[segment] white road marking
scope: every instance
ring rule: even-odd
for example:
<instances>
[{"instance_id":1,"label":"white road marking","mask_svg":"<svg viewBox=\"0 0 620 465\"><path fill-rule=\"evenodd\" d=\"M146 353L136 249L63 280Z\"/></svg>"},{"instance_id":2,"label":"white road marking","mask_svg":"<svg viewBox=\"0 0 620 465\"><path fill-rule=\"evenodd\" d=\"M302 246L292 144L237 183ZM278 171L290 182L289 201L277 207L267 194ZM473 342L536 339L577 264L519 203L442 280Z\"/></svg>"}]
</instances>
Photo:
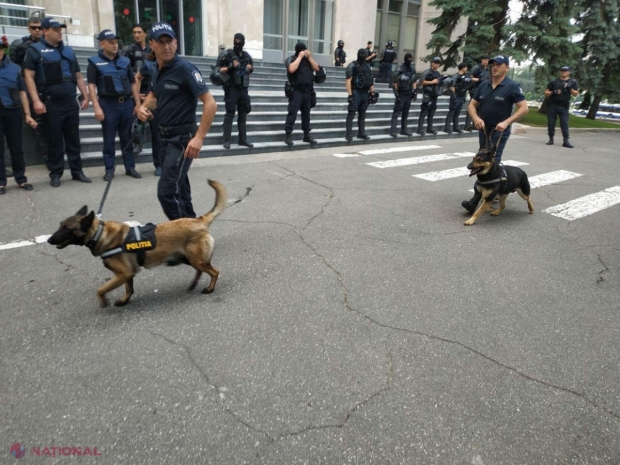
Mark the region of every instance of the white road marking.
<instances>
[{"instance_id":1,"label":"white road marking","mask_svg":"<svg viewBox=\"0 0 620 465\"><path fill-rule=\"evenodd\" d=\"M434 182L441 180L459 177L464 176L468 176L470 172L466 167L459 168L432 172L415 175L412 176ZM510 166L520 166L529 165L529 163L520 162L518 161L507 160L502 163Z\"/></svg>"},{"instance_id":2,"label":"white road marking","mask_svg":"<svg viewBox=\"0 0 620 465\"><path fill-rule=\"evenodd\" d=\"M530 177L529 178L530 185L531 189L537 188L558 183L579 177L584 175L577 173L562 170L556 171L547 173ZM473 192L473 189L470 189L470 192Z\"/></svg>"},{"instance_id":3,"label":"white road marking","mask_svg":"<svg viewBox=\"0 0 620 465\"><path fill-rule=\"evenodd\" d=\"M30 245L32 245L35 243L32 241L20 241L16 242L0 245L0 250L5 250L22 247Z\"/></svg>"},{"instance_id":4,"label":"white road marking","mask_svg":"<svg viewBox=\"0 0 620 465\"><path fill-rule=\"evenodd\" d=\"M357 157L361 155L358 154L333 154L333 156L341 158L353 157Z\"/></svg>"},{"instance_id":5,"label":"white road marking","mask_svg":"<svg viewBox=\"0 0 620 465\"><path fill-rule=\"evenodd\" d=\"M414 146L396 147L384 149L377 149L373 150L361 151L359 153L366 156L371 155L391 153L399 152L414 151L432 149L441 148L441 146L433 145L427 145L425 146Z\"/></svg>"},{"instance_id":6,"label":"white road marking","mask_svg":"<svg viewBox=\"0 0 620 465\"><path fill-rule=\"evenodd\" d=\"M572 200L566 203L545 209L543 212L571 221L585 217L612 206L620 203L620 186L615 186L596 193Z\"/></svg>"},{"instance_id":7,"label":"white road marking","mask_svg":"<svg viewBox=\"0 0 620 465\"><path fill-rule=\"evenodd\" d=\"M468 152L457 152L455 153L451 153L432 155L409 158L367 163L367 165L379 168L387 168L401 166L406 166L432 162L446 160L461 158L468 158L473 157L476 153Z\"/></svg>"}]
</instances>

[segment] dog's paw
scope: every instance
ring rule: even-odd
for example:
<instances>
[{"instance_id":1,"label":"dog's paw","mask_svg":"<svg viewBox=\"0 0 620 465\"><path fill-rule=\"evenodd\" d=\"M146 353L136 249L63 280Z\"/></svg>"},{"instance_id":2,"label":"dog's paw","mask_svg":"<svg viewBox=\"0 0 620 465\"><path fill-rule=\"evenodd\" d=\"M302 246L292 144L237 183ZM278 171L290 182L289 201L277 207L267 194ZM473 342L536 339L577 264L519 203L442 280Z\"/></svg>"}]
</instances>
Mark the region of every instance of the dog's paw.
<instances>
[{"instance_id":1,"label":"dog's paw","mask_svg":"<svg viewBox=\"0 0 620 465\"><path fill-rule=\"evenodd\" d=\"M115 300L114 306L119 307L125 306L129 301L130 300L126 300L120 299L116 301Z\"/></svg>"},{"instance_id":2,"label":"dog's paw","mask_svg":"<svg viewBox=\"0 0 620 465\"><path fill-rule=\"evenodd\" d=\"M201 291L202 294L209 294L213 292L214 290L215 289L208 290L210 289L206 288Z\"/></svg>"},{"instance_id":3,"label":"dog's paw","mask_svg":"<svg viewBox=\"0 0 620 465\"><path fill-rule=\"evenodd\" d=\"M198 283L193 283L189 285L186 290L189 292L194 290L196 288L197 284Z\"/></svg>"},{"instance_id":4,"label":"dog's paw","mask_svg":"<svg viewBox=\"0 0 620 465\"><path fill-rule=\"evenodd\" d=\"M491 216L498 216L500 214L501 210L497 209L490 213Z\"/></svg>"},{"instance_id":5,"label":"dog's paw","mask_svg":"<svg viewBox=\"0 0 620 465\"><path fill-rule=\"evenodd\" d=\"M102 308L102 309L107 307L110 306L110 303L108 299L101 299L100 302L100 308Z\"/></svg>"},{"instance_id":6,"label":"dog's paw","mask_svg":"<svg viewBox=\"0 0 620 465\"><path fill-rule=\"evenodd\" d=\"M467 221L464 224L464 225L469 226L473 225L475 221L474 221L471 219Z\"/></svg>"}]
</instances>

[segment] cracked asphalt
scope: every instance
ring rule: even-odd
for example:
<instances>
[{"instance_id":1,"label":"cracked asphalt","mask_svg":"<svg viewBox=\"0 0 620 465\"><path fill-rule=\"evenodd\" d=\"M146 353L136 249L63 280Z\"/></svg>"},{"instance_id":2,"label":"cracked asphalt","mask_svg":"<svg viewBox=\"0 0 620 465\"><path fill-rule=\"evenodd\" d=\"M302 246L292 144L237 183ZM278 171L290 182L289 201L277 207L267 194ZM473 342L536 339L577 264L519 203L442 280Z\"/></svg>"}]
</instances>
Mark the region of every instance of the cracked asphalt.
<instances>
[{"instance_id":1,"label":"cracked asphalt","mask_svg":"<svg viewBox=\"0 0 620 465\"><path fill-rule=\"evenodd\" d=\"M190 174L196 211L201 214L212 207L214 196L205 179L220 180L228 189L229 207L210 228L216 243L213 264L221 273L214 294L185 291L194 273L186 266L141 271L135 279L136 292L127 307L99 309L94 290L112 275L83 247L56 249L45 243L0 251L2 301L0 325L0 463L14 463L8 449L16 442L27 448L24 463L44 462L45 458L32 455L31 447L97 447L100 457L47 457L48 463L223 464L620 464L620 205L572 222L543 213L543 209L620 184L620 153L617 133L578 133L571 137L575 150L544 146L546 136L533 132L510 138L503 158L530 163L523 168L530 176L556 170L575 171L584 176L533 190L534 216L516 194L498 218L485 215L472 227L462 226L467 216L459 203L470 196L471 178L429 182L411 175L467 165L468 158L382 170L365 165L369 162L439 153L476 150L476 138L431 141L442 149L346 158L332 157L344 148L195 160ZM30 166L27 173L36 190L23 193L10 182L2 203L1 244L53 233L59 222L85 204L96 210L104 189L103 168L86 169L94 184L84 185L64 177L61 188L51 188L44 168ZM121 221L160 222L166 220L156 199L156 182L150 164L137 167L144 178L115 177L102 217Z\"/></svg>"}]
</instances>

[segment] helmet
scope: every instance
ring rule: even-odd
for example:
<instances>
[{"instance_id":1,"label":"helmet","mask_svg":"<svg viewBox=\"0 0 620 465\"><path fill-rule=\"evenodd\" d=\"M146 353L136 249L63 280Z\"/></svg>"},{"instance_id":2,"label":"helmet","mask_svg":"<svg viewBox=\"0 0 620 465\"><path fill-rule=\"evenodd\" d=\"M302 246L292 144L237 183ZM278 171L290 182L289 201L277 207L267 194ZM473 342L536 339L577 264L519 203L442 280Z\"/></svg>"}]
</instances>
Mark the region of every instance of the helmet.
<instances>
[{"instance_id":1,"label":"helmet","mask_svg":"<svg viewBox=\"0 0 620 465\"><path fill-rule=\"evenodd\" d=\"M219 68L215 66L212 66L212 71L209 76L209 78L212 84L216 86L223 86L228 80L230 76L227 74L223 74L221 73Z\"/></svg>"},{"instance_id":2,"label":"helmet","mask_svg":"<svg viewBox=\"0 0 620 465\"><path fill-rule=\"evenodd\" d=\"M314 79L317 84L321 84L325 82L326 80L326 72L324 68L319 66L319 70L315 72L315 77Z\"/></svg>"},{"instance_id":3,"label":"helmet","mask_svg":"<svg viewBox=\"0 0 620 465\"><path fill-rule=\"evenodd\" d=\"M386 47L393 47L394 44L392 40L389 40L386 45Z\"/></svg>"},{"instance_id":4,"label":"helmet","mask_svg":"<svg viewBox=\"0 0 620 465\"><path fill-rule=\"evenodd\" d=\"M343 40L339 40L338 42L338 46L340 47L344 46L344 42Z\"/></svg>"}]
</instances>

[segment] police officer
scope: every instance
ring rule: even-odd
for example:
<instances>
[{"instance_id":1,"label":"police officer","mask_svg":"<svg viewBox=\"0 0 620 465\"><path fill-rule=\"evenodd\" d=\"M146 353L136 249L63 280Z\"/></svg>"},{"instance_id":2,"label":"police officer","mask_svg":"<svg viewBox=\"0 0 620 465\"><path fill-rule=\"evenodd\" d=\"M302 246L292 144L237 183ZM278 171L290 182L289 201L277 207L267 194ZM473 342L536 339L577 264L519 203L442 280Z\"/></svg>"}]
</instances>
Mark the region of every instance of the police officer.
<instances>
[{"instance_id":1,"label":"police officer","mask_svg":"<svg viewBox=\"0 0 620 465\"><path fill-rule=\"evenodd\" d=\"M375 93L373 77L370 67L366 61L366 49L363 48L358 50L356 61L351 63L347 66L345 75L346 79L346 86L348 94L348 113L346 121L346 140L350 142L353 138L352 134L353 130L352 128L353 122L356 112L358 113L358 129L357 138L367 140L371 138L365 133L365 125L366 111L372 98L374 104L377 97Z\"/></svg>"},{"instance_id":2,"label":"police officer","mask_svg":"<svg viewBox=\"0 0 620 465\"><path fill-rule=\"evenodd\" d=\"M367 42L366 52L367 56L366 60L370 67L372 68L374 64L374 60L377 56L377 54L373 49L373 44L372 40Z\"/></svg>"},{"instance_id":3,"label":"police officer","mask_svg":"<svg viewBox=\"0 0 620 465\"><path fill-rule=\"evenodd\" d=\"M484 54L480 59L480 63L473 67L470 74L473 83L473 87L469 91L470 98L470 102L476 90L482 83L490 78L490 73L488 65L490 56ZM472 131L474 127L468 112L466 112L465 130Z\"/></svg>"},{"instance_id":4,"label":"police officer","mask_svg":"<svg viewBox=\"0 0 620 465\"><path fill-rule=\"evenodd\" d=\"M22 149L22 114L25 115L26 123L33 127L37 124L31 116L25 89L25 84L21 72L20 66L10 61L5 52L9 46L7 37L3 35L0 39L0 195L4 195L7 181L4 151L4 144L5 136L10 153L14 177L19 187L27 191L33 190L33 186L27 182L25 174L25 161Z\"/></svg>"},{"instance_id":5,"label":"police officer","mask_svg":"<svg viewBox=\"0 0 620 465\"><path fill-rule=\"evenodd\" d=\"M507 77L509 66L509 58L504 55L499 55L489 61L491 67L491 79L483 81L476 89L475 93L468 107L468 111L476 127L479 131L479 146L489 148L496 147L495 163L500 163L506 143L511 133L511 124L526 115L529 110L521 86ZM470 213L474 212L481 198L481 194L474 184L474 196L471 200L462 202L462 206ZM514 104L518 110L512 114Z\"/></svg>"},{"instance_id":6,"label":"police officer","mask_svg":"<svg viewBox=\"0 0 620 465\"><path fill-rule=\"evenodd\" d=\"M464 132L459 126L459 119L468 89L472 83L472 78L466 75L468 66L465 62L458 64L458 72L451 77L452 84L450 88L450 96L449 111L445 121L444 132L450 134L454 131L460 134Z\"/></svg>"},{"instance_id":7,"label":"police officer","mask_svg":"<svg viewBox=\"0 0 620 465\"><path fill-rule=\"evenodd\" d=\"M50 184L54 187L59 187L64 168L64 152L66 151L72 179L87 183L93 182L83 174L80 153L79 122L79 109L86 110L89 105L89 98L79 65L73 49L62 42L62 29L67 27L52 17L45 17L41 23L43 36L39 42L29 45L24 65L25 80L36 114L45 114L45 122L48 146L47 166L50 172ZM76 84L81 93L81 105L76 102Z\"/></svg>"},{"instance_id":8,"label":"police officer","mask_svg":"<svg viewBox=\"0 0 620 465\"><path fill-rule=\"evenodd\" d=\"M393 41L389 40L386 44L386 48L381 52L380 61L380 67L379 71L378 82L387 82L391 74L391 69L392 63L397 63L397 54L393 47Z\"/></svg>"},{"instance_id":9,"label":"police officer","mask_svg":"<svg viewBox=\"0 0 620 465\"><path fill-rule=\"evenodd\" d=\"M431 68L422 73L419 84L422 86L423 95L420 114L418 122L418 126L417 133L423 136L427 133L435 135L438 132L433 129L433 120L436 109L438 96L441 94L441 82L440 84L441 75L438 70L441 63L441 57L433 57L431 64ZM427 130L423 131L424 119L428 116Z\"/></svg>"},{"instance_id":10,"label":"police officer","mask_svg":"<svg viewBox=\"0 0 620 465\"><path fill-rule=\"evenodd\" d=\"M411 102L416 100L417 94L416 71L412 63L413 57L411 53L406 53L403 64L396 70L393 76L393 90L396 98L391 121L391 129L390 134L393 138L398 136L396 129L399 114L401 117L401 129L400 134L405 135L409 137L413 135L407 128L407 123Z\"/></svg>"},{"instance_id":11,"label":"police officer","mask_svg":"<svg viewBox=\"0 0 620 465\"><path fill-rule=\"evenodd\" d=\"M138 116L142 122L148 120L153 109L158 108L160 113L160 129L162 136L162 149L164 156L162 163L162 173L158 183L158 198L165 214L171 220L187 217L196 218L192 203L188 171L193 159L198 157L205 137L210 128L216 113L217 106L199 71L195 66L181 58L176 53L178 44L174 30L169 24L159 22L151 26L149 43L156 55L157 65L151 78L151 90L138 111ZM198 128L196 124L197 98L203 102L203 113ZM179 264L173 261L168 264Z\"/></svg>"},{"instance_id":12,"label":"police officer","mask_svg":"<svg viewBox=\"0 0 620 465\"><path fill-rule=\"evenodd\" d=\"M346 59L347 55L343 48L345 44L343 40L339 40L337 44L337 47L334 52L334 57L335 61L334 66L341 67L346 63Z\"/></svg>"},{"instance_id":13,"label":"police officer","mask_svg":"<svg viewBox=\"0 0 620 465\"><path fill-rule=\"evenodd\" d=\"M252 148L253 144L248 141L246 124L247 116L251 111L251 103L248 91L250 75L253 71L253 60L249 53L243 50L245 43L245 36L238 32L234 37L234 47L219 55L216 64L221 73L231 76L224 85L226 113L223 124L224 149L229 149L232 131L232 127L235 110L239 113L237 122L239 135L238 145Z\"/></svg>"},{"instance_id":14,"label":"police officer","mask_svg":"<svg viewBox=\"0 0 620 465\"><path fill-rule=\"evenodd\" d=\"M118 55L118 39L115 33L106 29L99 33L100 49L98 54L89 58L87 72L88 87L93 104L95 118L101 122L103 135L103 157L105 168L104 180L108 181L114 177L115 167L115 139L118 132L120 142L122 157L126 175L138 179L142 176L136 171L132 144L130 135L134 111L134 107L140 103L138 90L131 85L135 82L134 73L130 65L130 61L127 57Z\"/></svg>"},{"instance_id":15,"label":"police officer","mask_svg":"<svg viewBox=\"0 0 620 465\"><path fill-rule=\"evenodd\" d=\"M547 105L548 129L549 140L546 145L553 145L554 141L555 127L557 118L559 115L561 129L563 137L563 147L570 148L574 147L569 141L568 119L569 115L569 108L571 96L577 96L579 92L577 81L570 77L570 66L563 66L560 71L560 76L553 81L549 83L544 92L545 96L549 98Z\"/></svg>"},{"instance_id":16,"label":"police officer","mask_svg":"<svg viewBox=\"0 0 620 465\"><path fill-rule=\"evenodd\" d=\"M304 135L303 141L313 145L318 142L310 136L310 114L313 89L314 76L314 72L319 70L319 66L313 58L311 53L303 43L297 43L295 47L295 54L288 58L285 62L289 84L292 88L289 94L288 114L286 119L285 130L286 135L285 142L288 146L293 146L292 135L293 128L298 111L301 110L302 128Z\"/></svg>"}]
</instances>

